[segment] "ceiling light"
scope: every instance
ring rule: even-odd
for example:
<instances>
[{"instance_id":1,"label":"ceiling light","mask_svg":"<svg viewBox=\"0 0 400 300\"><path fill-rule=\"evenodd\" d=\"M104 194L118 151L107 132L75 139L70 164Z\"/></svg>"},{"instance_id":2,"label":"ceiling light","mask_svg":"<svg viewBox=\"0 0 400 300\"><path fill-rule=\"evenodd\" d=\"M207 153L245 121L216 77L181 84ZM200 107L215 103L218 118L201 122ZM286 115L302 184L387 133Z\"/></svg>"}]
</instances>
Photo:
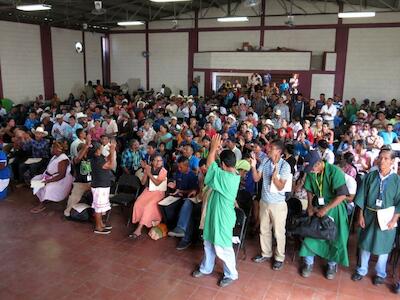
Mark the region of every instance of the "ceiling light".
<instances>
[{"instance_id":1,"label":"ceiling light","mask_svg":"<svg viewBox=\"0 0 400 300\"><path fill-rule=\"evenodd\" d=\"M192 0L149 0L152 2L160 3L175 2L187 2Z\"/></svg>"},{"instance_id":2,"label":"ceiling light","mask_svg":"<svg viewBox=\"0 0 400 300\"><path fill-rule=\"evenodd\" d=\"M248 21L248 17L221 17L223 18L218 18L217 21L220 22L246 22Z\"/></svg>"},{"instance_id":3,"label":"ceiling light","mask_svg":"<svg viewBox=\"0 0 400 300\"><path fill-rule=\"evenodd\" d=\"M124 21L116 23L120 26L131 26L142 25L145 23L142 21Z\"/></svg>"},{"instance_id":4,"label":"ceiling light","mask_svg":"<svg viewBox=\"0 0 400 300\"><path fill-rule=\"evenodd\" d=\"M375 17L375 12L341 12L343 13L338 13L338 17L341 18L356 18L371 17Z\"/></svg>"},{"instance_id":5,"label":"ceiling light","mask_svg":"<svg viewBox=\"0 0 400 300\"><path fill-rule=\"evenodd\" d=\"M16 9L24 11L35 11L50 10L52 8L51 5L43 4L33 4L29 5L18 5L17 4Z\"/></svg>"}]
</instances>

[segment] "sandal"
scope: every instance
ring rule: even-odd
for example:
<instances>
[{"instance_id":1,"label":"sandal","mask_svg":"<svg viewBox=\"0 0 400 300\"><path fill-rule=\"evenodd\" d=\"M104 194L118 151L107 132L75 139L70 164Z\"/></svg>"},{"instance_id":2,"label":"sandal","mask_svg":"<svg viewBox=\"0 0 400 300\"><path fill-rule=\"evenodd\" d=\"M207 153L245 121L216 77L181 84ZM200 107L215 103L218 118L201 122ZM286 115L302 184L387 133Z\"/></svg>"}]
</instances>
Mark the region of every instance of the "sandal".
<instances>
[{"instance_id":1,"label":"sandal","mask_svg":"<svg viewBox=\"0 0 400 300\"><path fill-rule=\"evenodd\" d=\"M130 233L132 234L129 234L129 238L130 238L134 240L136 240L142 237L142 234L138 235L134 233Z\"/></svg>"},{"instance_id":2,"label":"sandal","mask_svg":"<svg viewBox=\"0 0 400 300\"><path fill-rule=\"evenodd\" d=\"M30 210L31 213L36 214L41 212L45 210L46 208L46 206L41 206L39 207L35 207Z\"/></svg>"}]
</instances>

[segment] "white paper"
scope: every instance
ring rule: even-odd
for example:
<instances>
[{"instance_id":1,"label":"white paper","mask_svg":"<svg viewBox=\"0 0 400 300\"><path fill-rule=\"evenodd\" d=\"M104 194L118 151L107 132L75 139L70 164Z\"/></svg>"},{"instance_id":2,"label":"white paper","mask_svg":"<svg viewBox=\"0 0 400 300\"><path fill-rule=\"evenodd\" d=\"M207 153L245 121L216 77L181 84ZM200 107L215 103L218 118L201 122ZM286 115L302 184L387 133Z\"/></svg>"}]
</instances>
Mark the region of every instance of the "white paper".
<instances>
[{"instance_id":1,"label":"white paper","mask_svg":"<svg viewBox=\"0 0 400 300\"><path fill-rule=\"evenodd\" d=\"M88 204L84 203L78 203L74 205L71 207L80 213L85 209L89 208L90 206Z\"/></svg>"},{"instance_id":2,"label":"white paper","mask_svg":"<svg viewBox=\"0 0 400 300\"><path fill-rule=\"evenodd\" d=\"M43 180L31 180L30 184L31 188L35 189L39 189L45 186L45 184Z\"/></svg>"},{"instance_id":3,"label":"white paper","mask_svg":"<svg viewBox=\"0 0 400 300\"><path fill-rule=\"evenodd\" d=\"M392 219L394 215L395 211L395 208L396 207L392 206L384 209L379 209L377 212L377 216L379 225L381 230L383 231L388 230L388 224ZM396 223L394 227L397 227L397 223Z\"/></svg>"},{"instance_id":4,"label":"white paper","mask_svg":"<svg viewBox=\"0 0 400 300\"><path fill-rule=\"evenodd\" d=\"M149 180L149 191L163 191L163 192L167 191L167 177L164 181L157 186L157 184L156 186L150 178ZM158 176L154 176L154 178L158 179Z\"/></svg>"},{"instance_id":5,"label":"white paper","mask_svg":"<svg viewBox=\"0 0 400 300\"><path fill-rule=\"evenodd\" d=\"M271 177L271 183L270 192L273 193L291 192L292 190L292 186L293 176L291 175L289 175L286 180L286 182L284 188L282 190L278 190L275 184L273 182ZM278 178L279 179L280 179L279 175Z\"/></svg>"},{"instance_id":6,"label":"white paper","mask_svg":"<svg viewBox=\"0 0 400 300\"><path fill-rule=\"evenodd\" d=\"M26 160L25 163L26 164L32 164L40 162L42 159L43 158L30 158Z\"/></svg>"},{"instance_id":7,"label":"white paper","mask_svg":"<svg viewBox=\"0 0 400 300\"><path fill-rule=\"evenodd\" d=\"M163 206L167 206L171 204L172 204L182 198L179 197L169 196L165 198L158 203L159 205Z\"/></svg>"},{"instance_id":8,"label":"white paper","mask_svg":"<svg viewBox=\"0 0 400 300\"><path fill-rule=\"evenodd\" d=\"M196 204L201 202L201 199L196 198L198 197L193 197L191 198L186 198L188 199L194 203Z\"/></svg>"}]
</instances>

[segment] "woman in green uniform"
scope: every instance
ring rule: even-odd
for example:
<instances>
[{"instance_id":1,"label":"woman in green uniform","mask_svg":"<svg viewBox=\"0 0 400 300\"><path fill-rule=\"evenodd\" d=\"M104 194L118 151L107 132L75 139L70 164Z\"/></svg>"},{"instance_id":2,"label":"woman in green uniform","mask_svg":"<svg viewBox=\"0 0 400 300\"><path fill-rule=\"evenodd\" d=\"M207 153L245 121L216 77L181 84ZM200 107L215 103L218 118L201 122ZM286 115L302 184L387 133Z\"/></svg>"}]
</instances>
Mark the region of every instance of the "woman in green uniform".
<instances>
[{"instance_id":1,"label":"woman in green uniform","mask_svg":"<svg viewBox=\"0 0 400 300\"><path fill-rule=\"evenodd\" d=\"M219 286L224 287L238 279L238 273L236 269L236 261L232 244L233 229L236 221L236 216L234 208L234 204L238 190L240 181L240 177L235 168L236 160L235 154L229 150L222 151L220 155L221 169L215 161L216 156L221 144L221 136L218 134L212 138L210 151L207 160L207 165L208 169L205 178L205 185L212 189L207 205L203 236L204 242L204 256L199 269L193 272L192 276L198 278L212 273L215 263L216 256L223 261L224 277L219 281Z\"/></svg>"},{"instance_id":2,"label":"woman in green uniform","mask_svg":"<svg viewBox=\"0 0 400 300\"><path fill-rule=\"evenodd\" d=\"M359 215L359 224L361 228L359 234L358 245L360 249L360 263L352 277L352 281L360 281L368 272L368 264L371 253L378 256L378 260L375 267L376 273L372 281L376 285L384 283L386 276L386 267L388 256L392 249L396 234L394 227L397 223L400 211L400 177L392 171L391 167L394 162L394 154L390 148L382 148L378 157L378 170L372 171L364 177L356 195L355 204L360 208ZM387 230L382 231L377 220L377 210L392 207L393 205L395 209L393 217L387 225Z\"/></svg>"},{"instance_id":3,"label":"woman in green uniform","mask_svg":"<svg viewBox=\"0 0 400 300\"><path fill-rule=\"evenodd\" d=\"M335 240L331 241L312 238L305 238L300 251L300 256L304 257L304 265L301 272L302 277L309 277L312 271L314 260L314 256L317 255L327 260L328 264L325 275L327 279L333 279L337 271L337 263L341 264L344 266L349 266L347 244L349 233L346 205L344 201L349 193L345 181L344 173L336 166L323 161L318 151L314 150L309 153L305 160L306 165L305 169L306 177L304 187L307 191L308 205L307 211L309 216L315 215L321 217L328 215L333 219L337 227L337 236Z\"/></svg>"}]
</instances>

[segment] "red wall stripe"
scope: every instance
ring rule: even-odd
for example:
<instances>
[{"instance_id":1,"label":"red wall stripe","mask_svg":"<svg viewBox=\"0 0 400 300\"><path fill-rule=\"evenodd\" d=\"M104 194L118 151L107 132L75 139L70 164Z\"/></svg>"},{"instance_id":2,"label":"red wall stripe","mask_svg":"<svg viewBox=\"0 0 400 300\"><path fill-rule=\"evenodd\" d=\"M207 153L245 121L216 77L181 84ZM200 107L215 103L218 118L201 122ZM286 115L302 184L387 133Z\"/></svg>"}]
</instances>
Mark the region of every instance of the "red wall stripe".
<instances>
[{"instance_id":1,"label":"red wall stripe","mask_svg":"<svg viewBox=\"0 0 400 300\"><path fill-rule=\"evenodd\" d=\"M336 95L343 96L344 83L345 77L346 62L347 54L347 47L348 43L349 27L339 27L336 31L336 35L335 52L337 53L336 62L336 72L334 88L334 94Z\"/></svg>"},{"instance_id":2,"label":"red wall stripe","mask_svg":"<svg viewBox=\"0 0 400 300\"><path fill-rule=\"evenodd\" d=\"M54 93L54 79L53 62L52 49L51 30L51 26L44 24L40 26L41 49L42 61L43 76L44 88L44 94L45 99L51 99Z\"/></svg>"}]
</instances>

